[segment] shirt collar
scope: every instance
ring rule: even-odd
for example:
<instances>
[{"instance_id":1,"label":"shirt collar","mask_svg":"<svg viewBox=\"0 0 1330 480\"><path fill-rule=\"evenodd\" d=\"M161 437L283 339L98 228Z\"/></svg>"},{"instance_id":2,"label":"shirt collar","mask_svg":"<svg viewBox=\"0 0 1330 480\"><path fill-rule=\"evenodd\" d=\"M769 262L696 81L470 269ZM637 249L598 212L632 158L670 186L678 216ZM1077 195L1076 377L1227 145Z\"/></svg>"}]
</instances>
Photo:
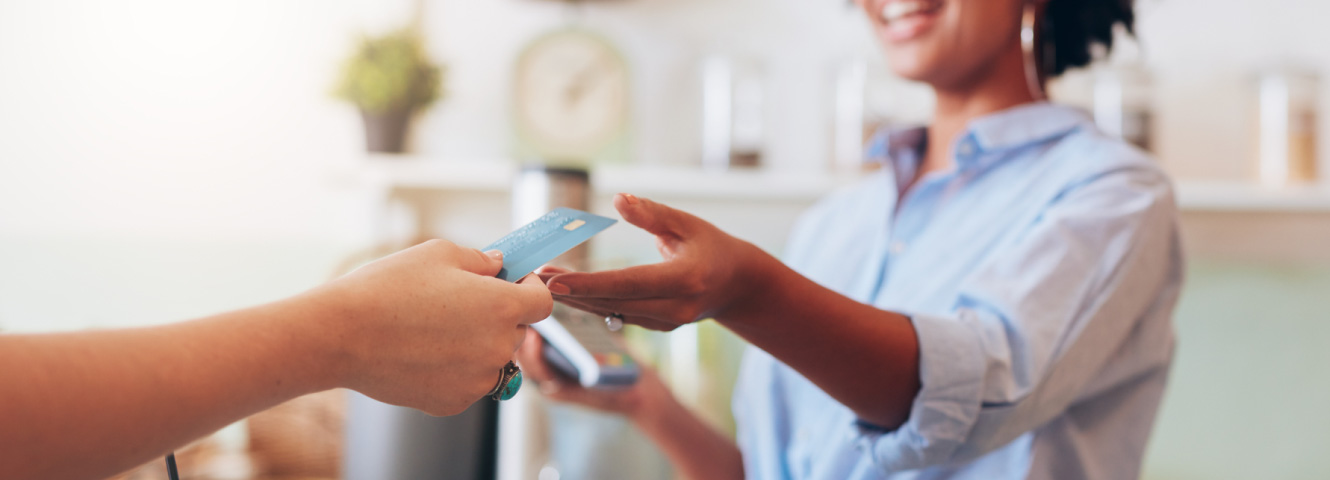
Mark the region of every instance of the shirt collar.
<instances>
[{"instance_id":1,"label":"shirt collar","mask_svg":"<svg viewBox=\"0 0 1330 480\"><path fill-rule=\"evenodd\" d=\"M972 120L954 146L958 168L964 169L975 165L987 154L1027 146L1053 139L1071 131L1089 121L1089 116L1079 109L1042 101L1018 106L979 117ZM920 160L923 145L927 139L925 126L903 128L887 128L878 132L870 143L868 155L871 160L889 164L895 171L896 177L912 178Z\"/></svg>"},{"instance_id":2,"label":"shirt collar","mask_svg":"<svg viewBox=\"0 0 1330 480\"><path fill-rule=\"evenodd\" d=\"M867 155L870 160L886 165L885 170L891 175L898 190L904 189L904 183L910 181L914 177L921 160L922 147L926 139L926 128L921 126L903 128L897 127L887 127L878 131L870 142L867 151Z\"/></svg>"},{"instance_id":3,"label":"shirt collar","mask_svg":"<svg viewBox=\"0 0 1330 480\"><path fill-rule=\"evenodd\" d=\"M976 147L983 151L997 151L1021 147L1045 141L1062 135L1074 129L1089 120L1088 115L1076 108L1041 101L1018 106L976 118L969 123L965 137L973 138Z\"/></svg>"}]
</instances>

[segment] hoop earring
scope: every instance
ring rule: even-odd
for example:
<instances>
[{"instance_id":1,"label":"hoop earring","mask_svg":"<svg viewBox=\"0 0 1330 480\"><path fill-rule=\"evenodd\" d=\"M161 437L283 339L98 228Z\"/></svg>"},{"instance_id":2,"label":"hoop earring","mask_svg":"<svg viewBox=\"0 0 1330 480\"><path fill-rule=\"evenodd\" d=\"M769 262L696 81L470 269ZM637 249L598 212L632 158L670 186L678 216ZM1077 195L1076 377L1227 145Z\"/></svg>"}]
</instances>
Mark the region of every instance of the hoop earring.
<instances>
[{"instance_id":1,"label":"hoop earring","mask_svg":"<svg viewBox=\"0 0 1330 480\"><path fill-rule=\"evenodd\" d=\"M1024 67L1027 85L1033 98L1037 100L1044 100L1046 96L1041 81L1042 73L1039 61L1036 57L1035 40L1037 22L1037 1L1027 1L1024 7L1020 35L1024 61Z\"/></svg>"}]
</instances>

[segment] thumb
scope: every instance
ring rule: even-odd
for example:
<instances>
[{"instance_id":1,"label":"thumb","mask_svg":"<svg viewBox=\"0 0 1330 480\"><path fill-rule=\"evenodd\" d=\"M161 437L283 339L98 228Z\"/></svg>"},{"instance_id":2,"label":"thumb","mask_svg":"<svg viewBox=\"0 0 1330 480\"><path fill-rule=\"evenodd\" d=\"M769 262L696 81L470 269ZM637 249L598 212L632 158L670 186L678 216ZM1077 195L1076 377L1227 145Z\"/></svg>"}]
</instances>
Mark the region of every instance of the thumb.
<instances>
[{"instance_id":1,"label":"thumb","mask_svg":"<svg viewBox=\"0 0 1330 480\"><path fill-rule=\"evenodd\" d=\"M494 277L498 275L503 265L503 253L497 249L485 252L476 249L466 248L459 248L452 257L453 262L459 269L487 277Z\"/></svg>"},{"instance_id":2,"label":"thumb","mask_svg":"<svg viewBox=\"0 0 1330 480\"><path fill-rule=\"evenodd\" d=\"M661 236L680 237L687 233L692 223L700 221L692 216L683 212L647 199L640 198L630 194L620 193L614 198L614 205L625 221L654 235Z\"/></svg>"}]
</instances>

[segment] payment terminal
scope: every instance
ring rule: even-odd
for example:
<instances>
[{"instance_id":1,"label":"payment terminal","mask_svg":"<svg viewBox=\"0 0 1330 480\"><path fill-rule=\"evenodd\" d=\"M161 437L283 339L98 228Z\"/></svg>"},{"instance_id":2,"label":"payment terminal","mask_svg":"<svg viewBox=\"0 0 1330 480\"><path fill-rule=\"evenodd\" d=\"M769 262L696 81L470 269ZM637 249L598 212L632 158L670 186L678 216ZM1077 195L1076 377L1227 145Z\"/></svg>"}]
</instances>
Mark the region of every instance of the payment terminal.
<instances>
[{"instance_id":1,"label":"payment terminal","mask_svg":"<svg viewBox=\"0 0 1330 480\"><path fill-rule=\"evenodd\" d=\"M577 381L585 388L613 388L630 386L638 380L639 368L627 352L617 335L609 331L603 320L586 313L558 307L554 315L531 326L543 337L545 343L544 354L545 360L560 373Z\"/></svg>"}]
</instances>

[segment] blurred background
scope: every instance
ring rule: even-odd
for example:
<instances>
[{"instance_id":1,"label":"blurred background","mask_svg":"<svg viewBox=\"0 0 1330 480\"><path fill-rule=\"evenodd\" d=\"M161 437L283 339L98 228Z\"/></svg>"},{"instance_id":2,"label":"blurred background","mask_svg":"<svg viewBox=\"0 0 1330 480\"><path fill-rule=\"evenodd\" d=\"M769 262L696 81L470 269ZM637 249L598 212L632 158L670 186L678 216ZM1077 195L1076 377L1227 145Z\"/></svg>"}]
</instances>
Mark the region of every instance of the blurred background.
<instances>
[{"instance_id":1,"label":"blurred background","mask_svg":"<svg viewBox=\"0 0 1330 480\"><path fill-rule=\"evenodd\" d=\"M435 236L480 248L513 227L512 183L524 164L590 169L589 208L608 215L613 192L631 192L683 207L777 254L796 215L822 195L861 176L864 134L881 125L927 122L930 92L891 77L860 13L841 0L602 0L576 4L547 0L232 0L228 2L0 0L0 332L45 332L155 324L197 317L290 296L386 252ZM1188 281L1177 315L1179 354L1145 467L1145 479L1330 478L1330 375L1330 159L1320 140L1330 138L1324 75L1330 68L1330 3L1307 0L1139 0L1138 43L1124 42L1102 67L1071 73L1053 86L1054 99L1084 107L1105 127L1150 150L1177 181L1189 258ZM344 400L336 393L231 427L198 447L193 478L336 477ZM621 422L580 411L543 407L557 423L537 462L547 478L672 478L668 466ZM658 364L679 395L719 427L732 430L727 397L743 344L712 324L660 335L628 329L628 340L645 359ZM593 241L590 267L609 268L658 260L651 238L622 224ZM374 88L396 89L409 105L375 97Z\"/></svg>"}]
</instances>

